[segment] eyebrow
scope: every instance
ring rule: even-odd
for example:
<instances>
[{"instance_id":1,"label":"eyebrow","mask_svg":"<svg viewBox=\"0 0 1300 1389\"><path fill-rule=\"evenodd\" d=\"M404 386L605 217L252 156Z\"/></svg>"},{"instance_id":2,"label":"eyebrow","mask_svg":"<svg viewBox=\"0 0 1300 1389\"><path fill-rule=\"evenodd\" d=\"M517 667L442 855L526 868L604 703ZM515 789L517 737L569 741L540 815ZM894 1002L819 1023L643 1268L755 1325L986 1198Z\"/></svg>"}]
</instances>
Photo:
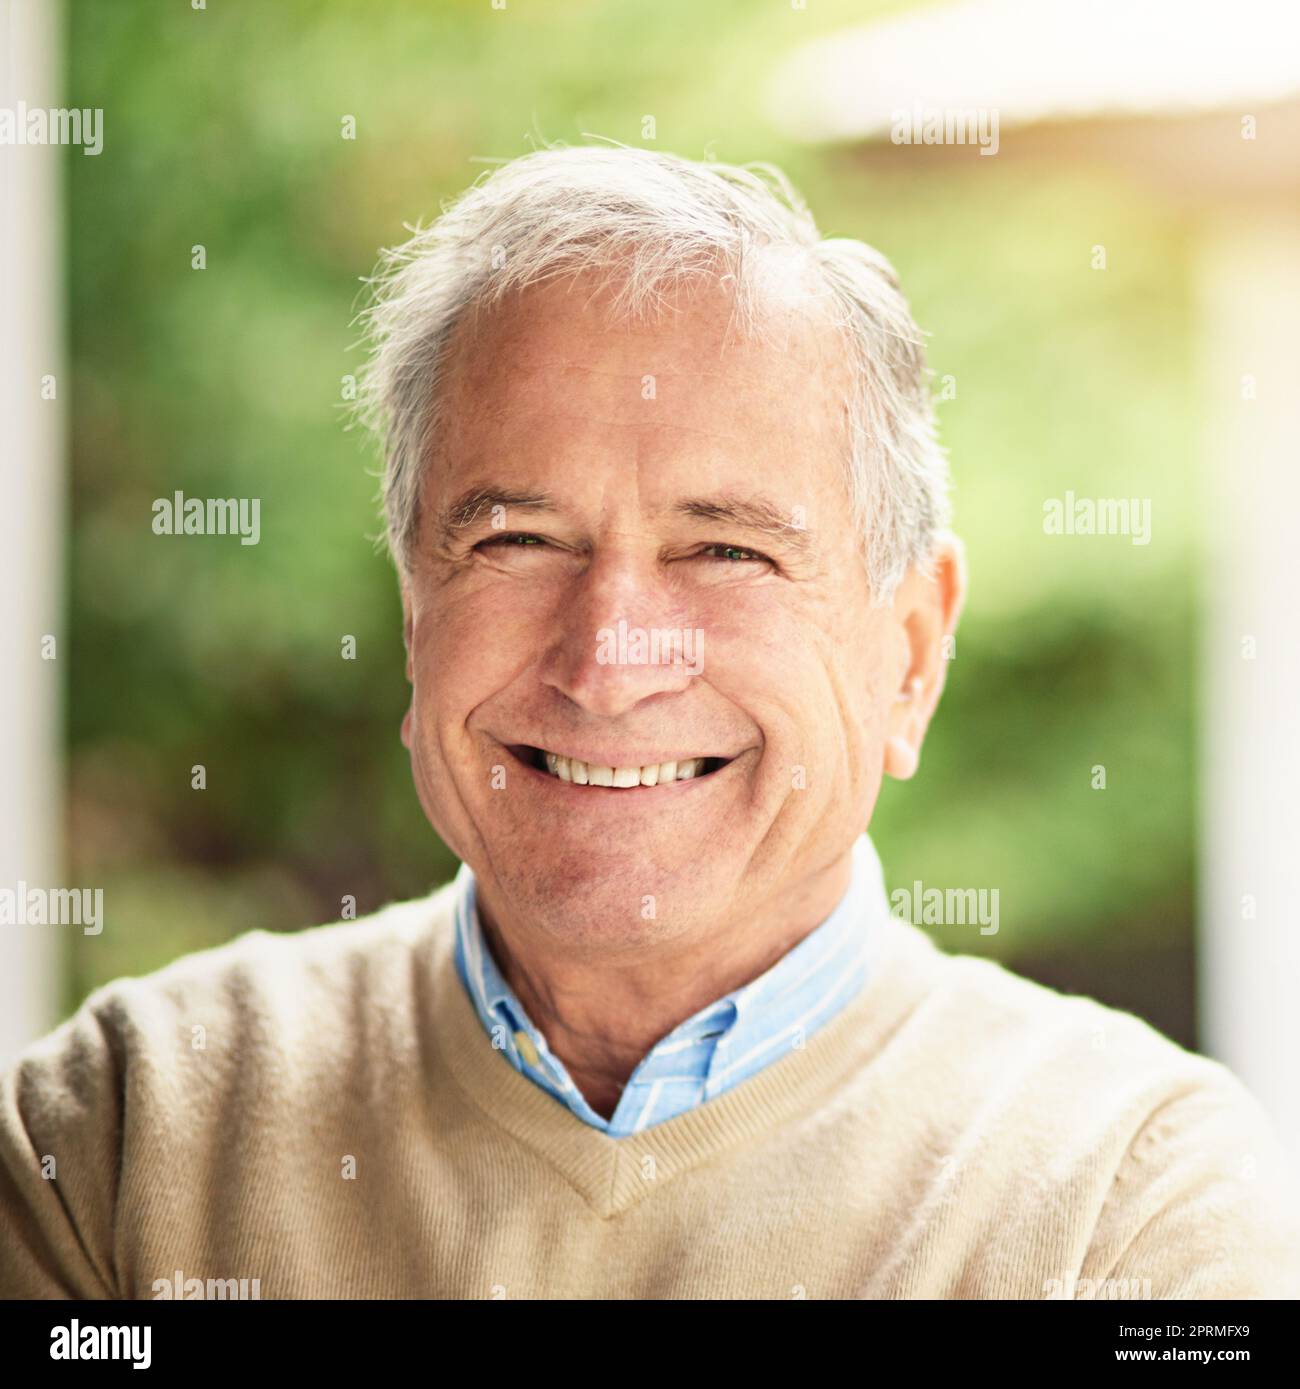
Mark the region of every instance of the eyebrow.
<instances>
[{"instance_id":1,"label":"eyebrow","mask_svg":"<svg viewBox=\"0 0 1300 1389\"><path fill-rule=\"evenodd\" d=\"M720 523L763 535L780 542L801 554L807 554L814 546L812 531L795 524L787 510L764 496L740 497L730 492L713 496L681 499L670 508L676 514L701 521ZM562 509L556 498L547 492L514 489L496 484L480 484L469 488L440 510L437 517L438 533L445 538L474 526L497 507L543 513L555 513Z\"/></svg>"},{"instance_id":2,"label":"eyebrow","mask_svg":"<svg viewBox=\"0 0 1300 1389\"><path fill-rule=\"evenodd\" d=\"M497 507L552 512L560 510L556 499L546 492L523 491L490 484L471 487L440 510L436 519L440 535L447 536L472 526L486 513L490 513Z\"/></svg>"},{"instance_id":3,"label":"eyebrow","mask_svg":"<svg viewBox=\"0 0 1300 1389\"><path fill-rule=\"evenodd\" d=\"M812 532L795 524L791 513L763 496L740 498L733 494L722 494L717 496L685 499L677 503L674 508L679 514L706 521L718 522L765 535L784 544L801 553L807 553L813 546Z\"/></svg>"}]
</instances>

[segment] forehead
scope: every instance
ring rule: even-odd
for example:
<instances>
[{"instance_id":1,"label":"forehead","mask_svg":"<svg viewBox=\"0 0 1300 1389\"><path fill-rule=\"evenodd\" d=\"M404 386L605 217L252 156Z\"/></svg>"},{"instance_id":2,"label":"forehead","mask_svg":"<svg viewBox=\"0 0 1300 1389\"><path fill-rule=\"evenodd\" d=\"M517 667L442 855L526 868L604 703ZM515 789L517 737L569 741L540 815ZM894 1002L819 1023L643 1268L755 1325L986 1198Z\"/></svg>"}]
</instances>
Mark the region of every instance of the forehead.
<instances>
[{"instance_id":1,"label":"forehead","mask_svg":"<svg viewBox=\"0 0 1300 1389\"><path fill-rule=\"evenodd\" d=\"M673 306L641 321L615 314L616 286L600 288L576 278L536 286L460 324L443 385L440 466L433 470L451 484L486 466L531 474L563 462L633 463L669 480L684 468L716 473L778 470L804 490L836 480L842 467L848 378L841 339L802 294L768 295L759 306L757 333L744 336L735 322L733 296L712 279L680 291Z\"/></svg>"}]
</instances>

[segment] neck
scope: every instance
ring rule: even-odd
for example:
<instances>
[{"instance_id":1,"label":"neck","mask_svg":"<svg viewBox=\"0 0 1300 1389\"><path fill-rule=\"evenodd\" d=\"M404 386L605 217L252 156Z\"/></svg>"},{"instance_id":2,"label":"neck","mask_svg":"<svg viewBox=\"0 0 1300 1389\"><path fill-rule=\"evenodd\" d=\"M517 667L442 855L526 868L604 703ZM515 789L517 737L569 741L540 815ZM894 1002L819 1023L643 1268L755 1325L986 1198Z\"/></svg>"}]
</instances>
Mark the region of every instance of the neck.
<instances>
[{"instance_id":1,"label":"neck","mask_svg":"<svg viewBox=\"0 0 1300 1389\"><path fill-rule=\"evenodd\" d=\"M652 1046L707 1005L758 978L830 916L847 891L853 862L848 850L838 860L764 906L757 915L727 923L705 934L662 943L647 960L556 959L553 943L491 906L479 886L478 913L485 937L507 983L596 1113L610 1118L628 1080Z\"/></svg>"}]
</instances>

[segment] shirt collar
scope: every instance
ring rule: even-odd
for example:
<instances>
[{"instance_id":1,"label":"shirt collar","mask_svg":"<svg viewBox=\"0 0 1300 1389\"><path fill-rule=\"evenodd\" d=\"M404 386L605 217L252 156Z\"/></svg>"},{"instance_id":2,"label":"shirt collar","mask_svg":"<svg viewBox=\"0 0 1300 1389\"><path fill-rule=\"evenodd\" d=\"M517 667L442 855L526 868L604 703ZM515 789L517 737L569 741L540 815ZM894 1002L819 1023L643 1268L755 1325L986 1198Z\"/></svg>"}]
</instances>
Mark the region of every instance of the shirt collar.
<instances>
[{"instance_id":1,"label":"shirt collar","mask_svg":"<svg viewBox=\"0 0 1300 1389\"><path fill-rule=\"evenodd\" d=\"M706 1098L723 1091L801 1042L857 994L881 937L881 917L888 914L881 862L865 831L853 844L849 889L830 916L757 978L703 1007L660 1040L639 1064L629 1083L671 1082L684 1070L702 1075ZM605 1121L588 1108L560 1059L554 1055L498 967L481 928L476 907L476 881L468 864L462 864L456 878L457 961L468 993L493 1043L547 1078L554 1089L586 1120L604 1128Z\"/></svg>"},{"instance_id":2,"label":"shirt collar","mask_svg":"<svg viewBox=\"0 0 1300 1389\"><path fill-rule=\"evenodd\" d=\"M869 838L864 832L853 845L850 886L832 914L756 979L729 994L715 1006L729 1005L733 1014L714 1055L709 1078L710 1091L719 1087L739 1070L748 1074L792 1045L797 1046L852 998L861 985L882 934L878 928L887 903L880 861ZM701 1013L675 1031L691 1028Z\"/></svg>"}]
</instances>

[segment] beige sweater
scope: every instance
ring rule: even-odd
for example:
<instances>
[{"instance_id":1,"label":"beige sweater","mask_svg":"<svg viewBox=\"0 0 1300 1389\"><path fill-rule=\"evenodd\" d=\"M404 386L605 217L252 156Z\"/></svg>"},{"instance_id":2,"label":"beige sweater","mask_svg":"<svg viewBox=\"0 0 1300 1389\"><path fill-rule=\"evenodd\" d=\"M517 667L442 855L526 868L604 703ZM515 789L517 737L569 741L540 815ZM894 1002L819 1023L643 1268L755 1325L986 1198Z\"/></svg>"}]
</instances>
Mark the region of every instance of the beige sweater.
<instances>
[{"instance_id":1,"label":"beige sweater","mask_svg":"<svg viewBox=\"0 0 1300 1389\"><path fill-rule=\"evenodd\" d=\"M874 971L860 997L804 1044L730 1092L632 1138L613 1139L583 1123L494 1052L454 970L449 890L361 921L283 935L256 932L142 978L104 987L0 1081L0 1296L158 1296L175 1279L257 1279L261 1297L670 1298L1300 1296L1300 1225L1289 1197L1296 1178L1255 1101L1224 1067L1181 1050L1132 1016L1044 989L981 959L945 954L921 931L891 917Z\"/></svg>"}]
</instances>

